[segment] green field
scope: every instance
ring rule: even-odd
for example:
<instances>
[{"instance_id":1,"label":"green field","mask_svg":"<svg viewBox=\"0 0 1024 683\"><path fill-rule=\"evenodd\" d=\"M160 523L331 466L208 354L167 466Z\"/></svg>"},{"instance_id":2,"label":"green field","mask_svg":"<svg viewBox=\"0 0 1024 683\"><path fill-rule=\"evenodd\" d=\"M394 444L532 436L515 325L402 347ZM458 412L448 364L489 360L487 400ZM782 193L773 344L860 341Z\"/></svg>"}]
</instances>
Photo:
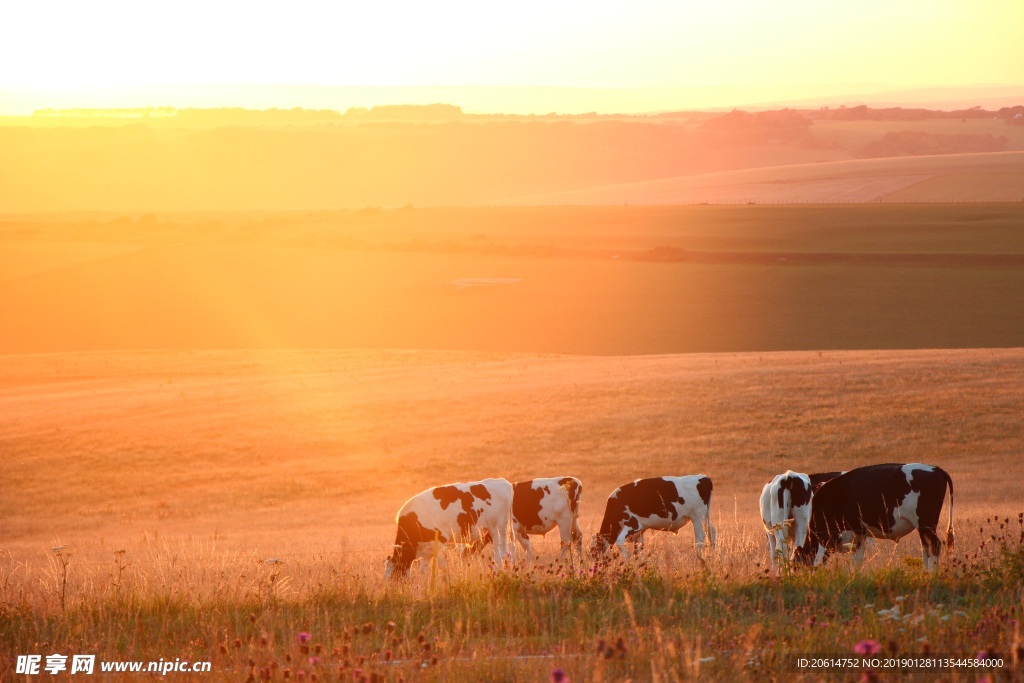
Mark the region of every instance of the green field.
<instances>
[{"instance_id":1,"label":"green field","mask_svg":"<svg viewBox=\"0 0 1024 683\"><path fill-rule=\"evenodd\" d=\"M7 216L0 226L0 317L12 333L0 336L0 352L162 348L401 348L578 353L601 355L725 351L1024 346L1024 205L864 205L828 207L746 207L476 208L268 214L205 214L53 216Z\"/></svg>"}]
</instances>

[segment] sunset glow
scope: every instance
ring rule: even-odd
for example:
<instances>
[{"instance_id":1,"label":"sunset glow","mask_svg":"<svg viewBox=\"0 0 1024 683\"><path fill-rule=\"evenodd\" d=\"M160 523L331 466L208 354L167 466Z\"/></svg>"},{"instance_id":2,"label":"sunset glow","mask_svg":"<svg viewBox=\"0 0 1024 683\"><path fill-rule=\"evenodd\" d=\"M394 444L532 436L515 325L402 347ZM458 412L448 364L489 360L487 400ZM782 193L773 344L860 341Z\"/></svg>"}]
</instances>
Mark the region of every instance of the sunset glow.
<instances>
[{"instance_id":1,"label":"sunset glow","mask_svg":"<svg viewBox=\"0 0 1024 683\"><path fill-rule=\"evenodd\" d=\"M655 108L710 106L918 87L1019 84L1024 52L1018 31L1024 23L1024 5L995 0L968 3L949 0L869 1L850 6L800 0L781 4L736 0L720 3L521 3L514 6L459 2L404 4L309 2L273 9L237 2L136 3L108 0L96 3L8 3L0 12L0 22L11 29L0 44L0 60L11 67L0 78L0 113L28 113L25 108L87 106L288 106L285 86L326 85L383 88L336 104L335 108L395 101L393 87L440 88L455 86L518 86L617 90L611 97L583 96L563 106L613 111L635 109L637 96ZM523 112L552 106L541 91L471 93L469 108ZM231 92L240 101L218 102L216 85L264 86Z\"/></svg>"},{"instance_id":2,"label":"sunset glow","mask_svg":"<svg viewBox=\"0 0 1024 683\"><path fill-rule=\"evenodd\" d=\"M0 679L180 672L179 681L698 681L880 679L1024 680L1019 621L1024 593L1024 485L1012 474L1024 433L1024 0L566 0L482 1L0 0L0 644Z\"/></svg>"}]
</instances>

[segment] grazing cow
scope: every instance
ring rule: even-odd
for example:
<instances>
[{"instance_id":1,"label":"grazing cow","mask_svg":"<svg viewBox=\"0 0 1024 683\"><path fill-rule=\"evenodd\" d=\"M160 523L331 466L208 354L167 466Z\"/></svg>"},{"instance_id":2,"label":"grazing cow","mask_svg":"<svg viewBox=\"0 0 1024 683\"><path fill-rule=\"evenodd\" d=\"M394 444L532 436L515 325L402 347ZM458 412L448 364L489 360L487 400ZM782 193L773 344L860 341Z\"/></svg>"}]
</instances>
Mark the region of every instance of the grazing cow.
<instances>
[{"instance_id":1,"label":"grazing cow","mask_svg":"<svg viewBox=\"0 0 1024 683\"><path fill-rule=\"evenodd\" d=\"M714 548L717 534L710 517L710 508L713 486L710 478L702 474L678 477L661 477L640 479L616 489L609 496L601 526L592 546L592 553L603 553L613 544L618 546L623 556L628 557L624 542L631 540L638 551L643 548L643 533L648 529L665 530L675 533L689 522L693 524L696 545L699 553L704 547L707 539Z\"/></svg>"},{"instance_id":2,"label":"grazing cow","mask_svg":"<svg viewBox=\"0 0 1024 683\"><path fill-rule=\"evenodd\" d=\"M513 506L513 528L516 537L526 552L529 559L533 557L528 535L544 535L557 526L560 534L562 557L567 551L571 554L573 546L582 556L582 533L578 524L578 517L582 486L579 479L572 477L535 479L516 483L514 487Z\"/></svg>"},{"instance_id":3,"label":"grazing cow","mask_svg":"<svg viewBox=\"0 0 1024 683\"><path fill-rule=\"evenodd\" d=\"M555 477L534 479L515 483L512 508L514 534L527 554L528 560L533 557L529 535L545 535L557 526L561 536L561 556L575 548L578 554L582 556L582 533L578 524L578 517L582 488L580 480L574 477ZM482 541L471 549L474 553L491 541L489 534L484 533Z\"/></svg>"},{"instance_id":4,"label":"grazing cow","mask_svg":"<svg viewBox=\"0 0 1024 683\"><path fill-rule=\"evenodd\" d=\"M842 474L842 472L817 473L809 475L790 471L775 477L763 487L760 502L761 514L768 542L770 562L773 566L784 551L790 539L794 544L793 553L805 542L811 511L813 493L826 482ZM790 525L794 529L791 538L788 532Z\"/></svg>"},{"instance_id":5,"label":"grazing cow","mask_svg":"<svg viewBox=\"0 0 1024 683\"><path fill-rule=\"evenodd\" d=\"M795 548L804 545L811 512L812 486L809 475L790 471L776 476L764 486L760 500L761 514L768 542L770 563L773 567L777 561L784 554L789 540L794 542ZM791 523L793 531L790 539L789 528Z\"/></svg>"},{"instance_id":6,"label":"grazing cow","mask_svg":"<svg viewBox=\"0 0 1024 683\"><path fill-rule=\"evenodd\" d=\"M921 539L925 566L930 572L937 566L942 543L936 533L947 487L950 499L949 518L946 533L946 543L951 549L954 541L953 520L953 483L947 472L935 466L912 463L908 464L881 464L854 469L824 484L814 495L808 536L794 557L804 562L820 565L844 543L843 532L851 532L854 551L854 563L858 565L863 561L865 538L869 536L897 541L916 528Z\"/></svg>"},{"instance_id":7,"label":"grazing cow","mask_svg":"<svg viewBox=\"0 0 1024 683\"><path fill-rule=\"evenodd\" d=\"M418 558L432 558L440 544L480 541L482 531L489 533L494 542L494 561L500 564L508 554L514 557L514 548L509 538L513 492L512 486L506 479L486 479L478 482L456 483L429 489L412 497L402 506L397 515L397 533L393 552L385 562L385 578L406 575L413 561ZM443 566L445 558L441 554L437 559Z\"/></svg>"}]
</instances>

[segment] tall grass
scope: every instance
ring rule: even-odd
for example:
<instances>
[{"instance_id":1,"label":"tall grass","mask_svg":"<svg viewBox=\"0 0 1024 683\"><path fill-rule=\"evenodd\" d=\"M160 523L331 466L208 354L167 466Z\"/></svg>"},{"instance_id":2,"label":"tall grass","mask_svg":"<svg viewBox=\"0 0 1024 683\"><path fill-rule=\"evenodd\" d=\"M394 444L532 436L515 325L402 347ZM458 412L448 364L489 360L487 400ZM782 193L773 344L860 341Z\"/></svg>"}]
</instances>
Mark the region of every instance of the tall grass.
<instances>
[{"instance_id":1,"label":"tall grass","mask_svg":"<svg viewBox=\"0 0 1024 683\"><path fill-rule=\"evenodd\" d=\"M0 578L0 639L6 654L0 666L10 667L15 654L96 654L100 660L184 659L210 662L223 680L545 680L558 668L575 681L797 679L811 674L797 670L794 658L802 654L852 655L858 642L876 641L886 654L998 654L1007 664L990 680L1024 680L1020 626L1024 588L1024 513L1012 518L962 521L959 553L945 559L941 571L929 576L914 557L879 557L858 572L840 557L825 568L774 574L739 546L718 548L701 563L687 544L670 538L644 559L627 562L613 555L598 562L538 562L499 568L454 558L435 582L417 572L407 581L383 582L377 569L355 559L335 564L322 557L306 563L276 562L219 552L209 546L161 547L145 558L112 551L109 563L78 565L62 551L45 566L5 561ZM976 680L988 672L946 672L946 680ZM878 672L883 680L902 680L914 672ZM818 671L813 679L849 676Z\"/></svg>"},{"instance_id":2,"label":"tall grass","mask_svg":"<svg viewBox=\"0 0 1024 683\"><path fill-rule=\"evenodd\" d=\"M547 680L556 668L577 681L820 679L832 674L800 672L791 661L795 653L850 654L858 643L875 642L885 651L974 655L987 649L1018 658L1024 560L1019 519L1020 481L1006 473L1024 439L1021 350L805 353L588 358L409 352L232 352L84 354L0 357L4 524L0 562L0 681L9 677L17 654L97 654L101 660L209 660L220 680L271 679L342 680ZM545 564L557 551L557 541L535 543L541 562L499 570L453 558L449 572L392 584L381 579L385 549L394 539L393 515L404 499L429 485L488 476L582 475L585 487L580 524L592 533L608 491L636 477L700 472L715 481L713 512L720 542L701 564L689 535L651 534L643 562L602 566ZM933 577L922 572L918 539L876 543L860 573L840 556L822 570L771 575L756 503L763 483L778 471L845 469L886 460L942 465L956 480L957 550ZM949 671L946 679L977 681L983 673Z\"/></svg>"}]
</instances>

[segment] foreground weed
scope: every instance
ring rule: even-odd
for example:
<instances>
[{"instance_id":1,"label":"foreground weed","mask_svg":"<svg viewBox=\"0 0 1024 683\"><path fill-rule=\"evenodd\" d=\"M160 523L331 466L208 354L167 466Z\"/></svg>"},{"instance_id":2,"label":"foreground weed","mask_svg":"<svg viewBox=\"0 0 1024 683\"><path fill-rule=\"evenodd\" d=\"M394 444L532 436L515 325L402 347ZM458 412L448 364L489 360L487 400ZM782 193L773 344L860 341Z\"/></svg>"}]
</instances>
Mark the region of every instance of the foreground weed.
<instances>
[{"instance_id":1,"label":"foreground weed","mask_svg":"<svg viewBox=\"0 0 1024 683\"><path fill-rule=\"evenodd\" d=\"M930 653L999 656L1007 663L1002 671L983 671L971 679L1023 680L1020 623L1024 616L1024 515L981 522L976 548L945 558L941 570L931 575L915 562L897 561L860 571L839 560L826 567L765 574L755 566L744 572L718 557L699 564L669 554L662 561L609 559L586 563L538 562L503 568L457 563L431 587L424 577L389 583L346 567L310 566L243 558L211 567L176 556L150 566L120 552L89 576L87 566L70 566L57 557L40 570L9 564L0 583L0 640L17 652L30 653L42 645L55 652L94 652L104 659L155 659L173 656L208 662L234 680L266 681L533 680L609 681L783 679L797 675L792 658L801 653L905 655ZM871 671L866 680L894 680L885 671Z\"/></svg>"}]
</instances>

